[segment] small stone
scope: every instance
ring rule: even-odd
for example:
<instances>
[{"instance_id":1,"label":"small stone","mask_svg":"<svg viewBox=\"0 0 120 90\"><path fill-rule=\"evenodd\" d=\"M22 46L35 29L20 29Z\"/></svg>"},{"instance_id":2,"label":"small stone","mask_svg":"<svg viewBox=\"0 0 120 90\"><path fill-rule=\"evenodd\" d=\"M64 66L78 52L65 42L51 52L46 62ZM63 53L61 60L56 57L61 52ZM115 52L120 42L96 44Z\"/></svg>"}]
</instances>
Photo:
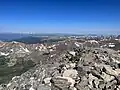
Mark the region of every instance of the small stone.
<instances>
[{"instance_id":1,"label":"small stone","mask_svg":"<svg viewBox=\"0 0 120 90\"><path fill-rule=\"evenodd\" d=\"M10 84L7 84L7 87L11 86L12 83L8 83Z\"/></svg>"},{"instance_id":2,"label":"small stone","mask_svg":"<svg viewBox=\"0 0 120 90\"><path fill-rule=\"evenodd\" d=\"M117 82L118 81L114 80L111 82L107 82L106 87L107 88L112 87L112 86L117 84Z\"/></svg>"},{"instance_id":3,"label":"small stone","mask_svg":"<svg viewBox=\"0 0 120 90\"><path fill-rule=\"evenodd\" d=\"M78 76L81 77L86 75L86 72L83 68L85 67L77 67Z\"/></svg>"},{"instance_id":4,"label":"small stone","mask_svg":"<svg viewBox=\"0 0 120 90\"><path fill-rule=\"evenodd\" d=\"M74 51L70 51L69 53L74 56L75 56L76 53Z\"/></svg>"},{"instance_id":5,"label":"small stone","mask_svg":"<svg viewBox=\"0 0 120 90\"><path fill-rule=\"evenodd\" d=\"M44 81L45 84L49 84L51 87L51 81L50 83L51 77L47 78L45 78Z\"/></svg>"},{"instance_id":6,"label":"small stone","mask_svg":"<svg viewBox=\"0 0 120 90\"><path fill-rule=\"evenodd\" d=\"M113 70L112 67L111 67L108 65L104 65L103 68L104 66L103 70L104 68L106 73L114 76L118 76L120 73L120 69L117 69Z\"/></svg>"},{"instance_id":7,"label":"small stone","mask_svg":"<svg viewBox=\"0 0 120 90\"><path fill-rule=\"evenodd\" d=\"M63 74L63 77L70 77L71 78L76 79L78 75L78 72L76 70L70 69L69 70L65 70Z\"/></svg>"},{"instance_id":8,"label":"small stone","mask_svg":"<svg viewBox=\"0 0 120 90\"><path fill-rule=\"evenodd\" d=\"M52 85L58 88L58 89L65 90L63 89L68 90L68 88L71 84L71 82L68 82L68 79L63 77L55 77L57 78L52 78L51 81Z\"/></svg>"},{"instance_id":9,"label":"small stone","mask_svg":"<svg viewBox=\"0 0 120 90\"><path fill-rule=\"evenodd\" d=\"M36 90L50 90L52 89L48 86L46 85L42 85L42 84L38 86Z\"/></svg>"},{"instance_id":10,"label":"small stone","mask_svg":"<svg viewBox=\"0 0 120 90\"><path fill-rule=\"evenodd\" d=\"M75 68L76 64L77 63L70 63L70 67L73 68Z\"/></svg>"},{"instance_id":11,"label":"small stone","mask_svg":"<svg viewBox=\"0 0 120 90\"><path fill-rule=\"evenodd\" d=\"M89 74L89 83L92 87L93 86L93 82L94 80L98 80L99 79L95 77L91 74Z\"/></svg>"},{"instance_id":12,"label":"small stone","mask_svg":"<svg viewBox=\"0 0 120 90\"><path fill-rule=\"evenodd\" d=\"M31 77L30 80L34 80L34 77Z\"/></svg>"},{"instance_id":13,"label":"small stone","mask_svg":"<svg viewBox=\"0 0 120 90\"><path fill-rule=\"evenodd\" d=\"M29 90L35 90L32 86Z\"/></svg>"},{"instance_id":14,"label":"small stone","mask_svg":"<svg viewBox=\"0 0 120 90\"><path fill-rule=\"evenodd\" d=\"M105 82L109 82L115 79L114 76L111 76L103 72L102 73L101 77L103 78Z\"/></svg>"},{"instance_id":15,"label":"small stone","mask_svg":"<svg viewBox=\"0 0 120 90\"><path fill-rule=\"evenodd\" d=\"M82 86L78 84L75 86L77 90L90 90L88 86Z\"/></svg>"}]
</instances>

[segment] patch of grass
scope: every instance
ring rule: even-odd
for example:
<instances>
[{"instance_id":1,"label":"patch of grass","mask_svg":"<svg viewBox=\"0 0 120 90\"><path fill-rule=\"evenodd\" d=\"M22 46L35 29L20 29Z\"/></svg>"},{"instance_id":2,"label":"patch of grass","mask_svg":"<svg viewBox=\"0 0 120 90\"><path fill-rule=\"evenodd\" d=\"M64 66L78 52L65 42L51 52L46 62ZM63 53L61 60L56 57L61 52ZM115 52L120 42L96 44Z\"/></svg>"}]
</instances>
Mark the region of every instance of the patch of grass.
<instances>
[{"instance_id":1,"label":"patch of grass","mask_svg":"<svg viewBox=\"0 0 120 90\"><path fill-rule=\"evenodd\" d=\"M7 61L8 63L10 59L4 56L0 56L0 66L3 65L7 64Z\"/></svg>"},{"instance_id":2,"label":"patch of grass","mask_svg":"<svg viewBox=\"0 0 120 90\"><path fill-rule=\"evenodd\" d=\"M23 73L27 71L31 68L35 66L34 62L30 60L26 61L21 62L23 63L18 63L15 65L11 67L8 67L6 63L4 62L7 61L6 59L2 57L2 60L0 57L0 62L3 62L1 66L0 64L0 84L9 82L12 78L12 77L21 75Z\"/></svg>"}]
</instances>

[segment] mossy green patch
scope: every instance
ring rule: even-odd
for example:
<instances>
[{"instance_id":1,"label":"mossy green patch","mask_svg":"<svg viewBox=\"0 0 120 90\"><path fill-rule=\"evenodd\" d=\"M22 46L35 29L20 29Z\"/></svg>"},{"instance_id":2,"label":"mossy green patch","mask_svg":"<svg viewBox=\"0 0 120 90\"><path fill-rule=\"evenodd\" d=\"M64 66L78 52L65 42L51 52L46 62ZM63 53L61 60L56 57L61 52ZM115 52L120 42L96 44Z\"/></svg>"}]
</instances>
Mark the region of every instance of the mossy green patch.
<instances>
[{"instance_id":1,"label":"mossy green patch","mask_svg":"<svg viewBox=\"0 0 120 90\"><path fill-rule=\"evenodd\" d=\"M7 63L9 60L8 58L4 57L0 57L0 84L5 83L6 83L12 79L12 77L20 75L25 72L29 70L31 68L35 66L34 62L30 60L26 61L21 62L23 63L18 63L17 61L16 65L15 65L11 67L8 66Z\"/></svg>"}]
</instances>

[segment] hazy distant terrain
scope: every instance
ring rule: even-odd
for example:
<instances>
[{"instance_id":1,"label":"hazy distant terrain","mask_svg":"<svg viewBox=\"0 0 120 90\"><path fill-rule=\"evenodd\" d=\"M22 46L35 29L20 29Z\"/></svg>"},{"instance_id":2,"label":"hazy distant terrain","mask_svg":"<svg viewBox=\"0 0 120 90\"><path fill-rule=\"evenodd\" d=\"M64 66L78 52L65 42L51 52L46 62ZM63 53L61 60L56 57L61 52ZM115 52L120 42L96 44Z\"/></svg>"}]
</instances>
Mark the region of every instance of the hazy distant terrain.
<instances>
[{"instance_id":1,"label":"hazy distant terrain","mask_svg":"<svg viewBox=\"0 0 120 90\"><path fill-rule=\"evenodd\" d=\"M10 41L15 41L24 43L29 44L44 43L48 42L48 43L52 42L56 42L59 41L64 40L62 37L62 39L58 37L62 36L61 37L65 36L66 37L70 35L64 34L19 34L13 33L15 34L9 33L0 33L0 40L3 41L12 42Z\"/></svg>"},{"instance_id":2,"label":"hazy distant terrain","mask_svg":"<svg viewBox=\"0 0 120 90\"><path fill-rule=\"evenodd\" d=\"M9 41L15 39L19 39L20 38L30 36L27 34L19 34L15 33L17 34L11 33L0 33L0 40L5 41Z\"/></svg>"},{"instance_id":3,"label":"hazy distant terrain","mask_svg":"<svg viewBox=\"0 0 120 90\"><path fill-rule=\"evenodd\" d=\"M12 41L12 40L17 40L20 41L23 40L24 41L23 39L25 39L25 40L29 40L29 37L32 40L33 39L37 40L37 39L42 38L42 39L44 38L47 39L48 37L68 37L68 36L80 36L80 35L76 35L76 34L59 34L59 33L58 34L20 34L20 33L0 33L0 40L2 40L2 41ZM34 37L32 38L32 37ZM82 36L82 35L81 35Z\"/></svg>"}]
</instances>

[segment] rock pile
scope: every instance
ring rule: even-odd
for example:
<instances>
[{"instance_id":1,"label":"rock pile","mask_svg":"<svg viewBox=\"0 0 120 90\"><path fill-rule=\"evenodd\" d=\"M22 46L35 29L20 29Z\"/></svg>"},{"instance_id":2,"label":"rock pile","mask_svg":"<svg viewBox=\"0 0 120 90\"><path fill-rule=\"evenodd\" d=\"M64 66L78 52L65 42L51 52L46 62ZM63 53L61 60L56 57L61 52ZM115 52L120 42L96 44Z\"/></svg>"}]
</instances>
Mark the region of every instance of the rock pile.
<instances>
[{"instance_id":1,"label":"rock pile","mask_svg":"<svg viewBox=\"0 0 120 90\"><path fill-rule=\"evenodd\" d=\"M63 55L62 60L61 60L58 62L54 62L55 61L49 60L53 62L55 63L52 64L38 65L32 69L28 71L20 76L13 77L11 81L7 84L1 85L0 90L120 90L120 56L118 52L109 49L95 48L89 48L91 49L85 48L78 48L71 51L67 51L65 55Z\"/></svg>"}]
</instances>

